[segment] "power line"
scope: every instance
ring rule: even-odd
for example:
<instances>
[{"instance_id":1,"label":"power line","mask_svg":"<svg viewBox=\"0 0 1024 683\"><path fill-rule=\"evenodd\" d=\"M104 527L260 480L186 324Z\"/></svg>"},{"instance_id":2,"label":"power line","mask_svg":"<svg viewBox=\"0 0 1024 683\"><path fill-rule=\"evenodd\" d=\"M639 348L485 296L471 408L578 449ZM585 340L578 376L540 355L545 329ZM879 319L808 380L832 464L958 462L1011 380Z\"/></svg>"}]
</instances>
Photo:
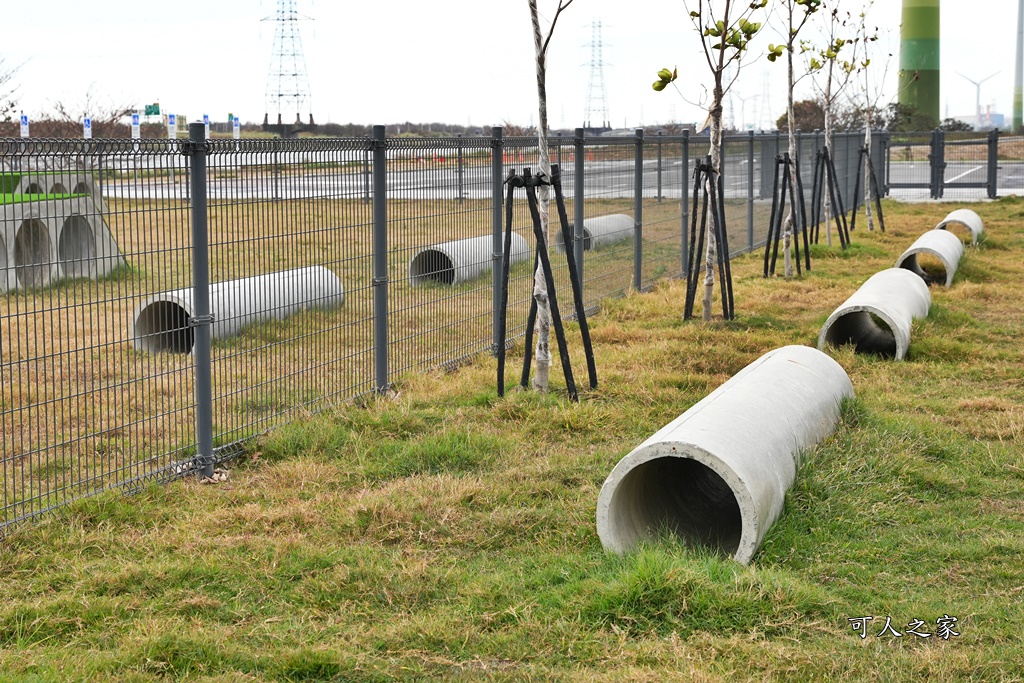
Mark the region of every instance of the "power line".
<instances>
[{"instance_id":1,"label":"power line","mask_svg":"<svg viewBox=\"0 0 1024 683\"><path fill-rule=\"evenodd\" d=\"M282 126L282 119L288 121L294 112L295 125L301 125L304 110L309 116L309 124L314 123L310 107L311 96L298 21L310 19L298 13L295 0L278 0L276 14L261 21L275 21L275 32L266 92L266 112L264 122L265 126L272 115L276 115L277 124Z\"/></svg>"},{"instance_id":2,"label":"power line","mask_svg":"<svg viewBox=\"0 0 1024 683\"><path fill-rule=\"evenodd\" d=\"M592 122L596 120L600 122L599 127L607 129L611 127L608 109L604 76L602 25L600 19L591 23L592 33L591 43L583 47L591 47L590 72L585 115L584 119L586 128L592 127Z\"/></svg>"}]
</instances>

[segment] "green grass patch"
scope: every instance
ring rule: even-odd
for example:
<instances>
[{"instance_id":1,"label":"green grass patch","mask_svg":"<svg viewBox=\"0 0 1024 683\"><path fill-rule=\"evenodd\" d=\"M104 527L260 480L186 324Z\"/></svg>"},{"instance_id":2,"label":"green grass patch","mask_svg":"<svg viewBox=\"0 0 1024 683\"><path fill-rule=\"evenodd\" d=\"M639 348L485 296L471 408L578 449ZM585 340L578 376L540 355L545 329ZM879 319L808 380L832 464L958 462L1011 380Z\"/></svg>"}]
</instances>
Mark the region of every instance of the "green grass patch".
<instances>
[{"instance_id":1,"label":"green grass patch","mask_svg":"<svg viewBox=\"0 0 1024 683\"><path fill-rule=\"evenodd\" d=\"M801 278L761 278L762 253L734 259L736 321L682 321L683 285L675 280L607 302L592 320L599 388L587 389L578 326L567 329L582 402L569 403L557 361L549 395L513 390L523 356L520 345L509 350L506 397L497 397L494 359L486 355L451 372L412 373L396 379L395 394L337 406L270 432L247 446L228 483L206 486L190 480L90 497L11 534L0 549L5 598L0 608L0 681L139 681L702 680L1014 680L1013 662L1024 661L1024 493L1024 372L1020 200L978 204L989 237L967 254L952 288L932 287L932 313L913 325L909 357L898 363L839 349L832 353L853 380L857 398L845 402L837 431L808 452L783 509L750 567L688 548L666 533L623 557L605 553L596 534L595 506L602 483L618 459L760 355L781 345L815 343L824 318L874 273L889 266L914 238L949 212L947 204L885 205L887 232L856 230L850 249L813 247L813 271ZM249 330L223 348L285 340L285 329L276 323ZM942 617L955 615L960 636L920 638L907 631L913 619L934 634ZM254 394L236 409L263 414L281 407ZM41 474L49 482L79 463L68 461ZM863 640L848 620L871 615ZM878 636L887 618L903 636Z\"/></svg>"}]
</instances>

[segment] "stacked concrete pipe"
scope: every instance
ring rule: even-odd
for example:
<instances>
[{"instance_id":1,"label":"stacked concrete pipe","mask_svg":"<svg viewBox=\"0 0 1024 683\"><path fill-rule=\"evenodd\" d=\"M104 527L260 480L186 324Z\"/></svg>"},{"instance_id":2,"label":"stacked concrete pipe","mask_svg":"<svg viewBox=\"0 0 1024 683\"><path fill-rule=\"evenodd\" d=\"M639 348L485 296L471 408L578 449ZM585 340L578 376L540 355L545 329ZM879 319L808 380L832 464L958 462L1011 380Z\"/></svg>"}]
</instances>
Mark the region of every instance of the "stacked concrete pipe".
<instances>
[{"instance_id":1,"label":"stacked concrete pipe","mask_svg":"<svg viewBox=\"0 0 1024 683\"><path fill-rule=\"evenodd\" d=\"M410 286L414 287L430 282L449 285L455 285L476 278L493 268L493 236L481 236L431 245L418 251L410 261L408 269L408 278ZM510 265L529 259L530 253L526 240L519 234L513 232L510 252Z\"/></svg>"},{"instance_id":2,"label":"stacked concrete pipe","mask_svg":"<svg viewBox=\"0 0 1024 683\"><path fill-rule=\"evenodd\" d=\"M874 274L850 297L831 314L822 328L818 340L818 349L824 351L827 344L836 347L853 344L857 353L872 353L902 361L908 350L913 319L927 317L931 301L929 288L922 278L910 271L900 268L890 268Z\"/></svg>"},{"instance_id":3,"label":"stacked concrete pipe","mask_svg":"<svg viewBox=\"0 0 1024 683\"><path fill-rule=\"evenodd\" d=\"M339 306L344 302L344 288L339 278L327 268L314 266L212 284L209 289L211 313L213 317L212 338L223 339L232 336L246 325L284 318L294 313L309 309ZM191 353L194 346L193 307L193 288L187 288L162 293L148 298L134 312L130 334L134 347L139 351Z\"/></svg>"},{"instance_id":4,"label":"stacked concrete pipe","mask_svg":"<svg viewBox=\"0 0 1024 683\"><path fill-rule=\"evenodd\" d=\"M635 225L634 219L630 216L622 214L613 214L599 217L585 218L583 222L583 250L590 250L605 245L632 238L634 233ZM555 236L555 248L558 253L564 252L564 242L560 230ZM570 224L571 232L574 224Z\"/></svg>"},{"instance_id":5,"label":"stacked concrete pipe","mask_svg":"<svg viewBox=\"0 0 1024 683\"><path fill-rule=\"evenodd\" d=\"M954 224L959 224L963 226L970 232L971 238L971 244L977 244L979 238L984 231L983 223L980 217L973 211L969 209L956 209L948 214L944 219L935 226L935 229L948 229L947 226Z\"/></svg>"},{"instance_id":6,"label":"stacked concrete pipe","mask_svg":"<svg viewBox=\"0 0 1024 683\"><path fill-rule=\"evenodd\" d=\"M947 288L951 285L960 260L964 253L963 243L957 236L945 230L931 230L921 235L897 260L894 267L907 269L921 277L928 284L935 282L943 282ZM923 270L918 261L918 255L929 255L938 259L944 268L944 276L937 276L931 275Z\"/></svg>"},{"instance_id":7,"label":"stacked concrete pipe","mask_svg":"<svg viewBox=\"0 0 1024 683\"><path fill-rule=\"evenodd\" d=\"M629 453L612 469L598 497L597 529L604 548L620 554L664 530L692 545L707 547L746 564L752 559L769 528L782 512L785 495L794 481L803 454L833 432L840 417L841 400L853 396L853 387L842 366L825 354L807 346L786 346L766 353Z\"/></svg>"}]
</instances>

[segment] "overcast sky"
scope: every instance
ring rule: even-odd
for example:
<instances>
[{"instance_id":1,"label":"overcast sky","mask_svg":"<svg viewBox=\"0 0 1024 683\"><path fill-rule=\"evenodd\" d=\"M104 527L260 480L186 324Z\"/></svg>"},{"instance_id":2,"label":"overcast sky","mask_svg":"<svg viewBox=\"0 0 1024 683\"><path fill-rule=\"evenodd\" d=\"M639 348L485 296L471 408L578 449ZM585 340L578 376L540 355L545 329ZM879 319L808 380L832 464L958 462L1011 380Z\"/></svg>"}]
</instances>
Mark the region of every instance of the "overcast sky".
<instances>
[{"instance_id":1,"label":"overcast sky","mask_svg":"<svg viewBox=\"0 0 1024 683\"><path fill-rule=\"evenodd\" d=\"M263 120L274 33L275 0L177 0L170 2L52 0L32 2L9 0L0 27L0 54L8 66L22 64L16 77L21 108L35 119L60 102L77 109L90 93L101 106L159 101L164 109L195 120L204 113L223 121L231 111L245 121ZM532 41L527 0L375 0L371 2L297 0L298 11L312 20L299 22L311 93L311 109L317 121L348 123L443 122L484 126L535 123L536 100ZM549 115L552 127L574 127L584 123L590 77L592 23L602 23L605 98L612 126L633 127L675 121L700 123L706 115L698 107L708 75L697 37L681 0L576 0L560 17L548 59ZM981 102L1011 119L1017 10L1013 0L946 0L942 9L942 117L973 115L977 88L962 76L977 80L996 74L981 86ZM784 112L786 66L780 61L770 65L763 56L767 44L781 39L771 26L752 43L752 53L735 89L733 119L737 126L767 125ZM868 17L883 35L873 65L880 78L888 51L893 51L885 102L895 98L901 0L877 0ZM678 66L680 94L670 89L658 94L650 87L659 68ZM557 0L538 0L542 14L552 15ZM857 15L865 5L842 0L838 6ZM802 83L797 94L810 96L810 83Z\"/></svg>"}]
</instances>

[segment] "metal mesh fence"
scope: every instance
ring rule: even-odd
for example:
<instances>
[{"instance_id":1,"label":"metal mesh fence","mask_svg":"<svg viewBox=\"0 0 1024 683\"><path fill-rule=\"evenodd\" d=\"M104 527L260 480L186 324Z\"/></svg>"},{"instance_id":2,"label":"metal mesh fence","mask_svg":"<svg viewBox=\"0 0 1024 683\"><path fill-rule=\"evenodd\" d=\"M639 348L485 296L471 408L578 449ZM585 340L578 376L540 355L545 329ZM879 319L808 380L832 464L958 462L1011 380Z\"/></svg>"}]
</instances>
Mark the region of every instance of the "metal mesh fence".
<instances>
[{"instance_id":1,"label":"metal mesh fence","mask_svg":"<svg viewBox=\"0 0 1024 683\"><path fill-rule=\"evenodd\" d=\"M494 348L506 177L539 167L537 139L528 136L384 140L382 128L372 138L272 140L0 140L0 367L0 414L3 490L0 531L70 501L115 487L131 491L149 479L167 480L234 455L239 444L291 419L385 388L392 379L412 370L452 366ZM562 316L573 317L566 247L582 256L583 304L592 311L604 300L682 274L695 163L707 153L707 137L653 135L585 137L581 132L551 139L548 159L560 168L566 215L574 239L565 245L553 196L550 210L551 259ZM736 135L725 138L723 177L730 242L734 254L764 245L776 157L783 145L777 135ZM507 331L512 344L523 337L533 289L534 233L525 193L514 194ZM195 282L201 273L209 283L207 297L199 297ZM855 163L837 162L846 183ZM814 150L817 141L804 139L804 150ZM208 392L198 378L208 369Z\"/></svg>"}]
</instances>

